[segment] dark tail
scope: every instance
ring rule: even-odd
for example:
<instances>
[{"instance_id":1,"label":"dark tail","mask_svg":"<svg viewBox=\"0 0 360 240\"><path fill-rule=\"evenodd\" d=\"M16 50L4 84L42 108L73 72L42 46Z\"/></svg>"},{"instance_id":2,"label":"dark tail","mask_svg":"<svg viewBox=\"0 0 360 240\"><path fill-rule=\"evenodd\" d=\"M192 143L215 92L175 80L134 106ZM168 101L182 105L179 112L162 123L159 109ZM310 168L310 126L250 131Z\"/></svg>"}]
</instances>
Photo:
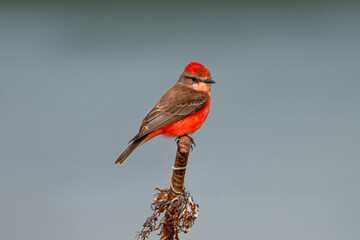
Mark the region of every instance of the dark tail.
<instances>
[{"instance_id":1,"label":"dark tail","mask_svg":"<svg viewBox=\"0 0 360 240\"><path fill-rule=\"evenodd\" d=\"M122 164L131 153L140 145L144 142L146 136L143 137L132 142L131 143L128 147L118 158L115 163L115 164L120 163L118 164Z\"/></svg>"}]
</instances>

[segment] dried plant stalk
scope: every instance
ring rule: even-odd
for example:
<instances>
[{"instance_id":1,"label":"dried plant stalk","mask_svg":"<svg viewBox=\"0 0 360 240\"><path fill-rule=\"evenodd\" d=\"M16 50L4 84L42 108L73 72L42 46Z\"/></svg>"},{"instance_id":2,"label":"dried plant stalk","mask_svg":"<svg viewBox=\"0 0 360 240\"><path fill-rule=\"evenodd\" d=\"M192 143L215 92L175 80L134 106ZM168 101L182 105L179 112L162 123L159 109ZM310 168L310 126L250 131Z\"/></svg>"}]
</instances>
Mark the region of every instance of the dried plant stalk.
<instances>
[{"instance_id":1,"label":"dried plant stalk","mask_svg":"<svg viewBox=\"0 0 360 240\"><path fill-rule=\"evenodd\" d=\"M184 186L185 186L184 182L187 165L188 158L192 143L190 138L188 136L184 136L179 139L178 146L175 163L174 164L174 168L173 173L171 179L171 186L170 190L169 199L170 201L177 197L185 188Z\"/></svg>"},{"instance_id":2,"label":"dried plant stalk","mask_svg":"<svg viewBox=\"0 0 360 240\"><path fill-rule=\"evenodd\" d=\"M168 240L179 239L178 234L181 232L188 233L198 215L198 205L194 203L189 192L185 192L184 181L188 157L191 146L191 139L187 136L182 136L178 142L178 149L171 179L171 185L170 189L155 189L160 192L156 195L155 201L153 202L151 207L154 212L146 221L143 226L143 230L138 233L138 239L145 240L153 230L155 231L162 227L160 235L161 235L161 240ZM161 218L160 222L157 226L157 221L163 212L165 212L165 216Z\"/></svg>"}]
</instances>

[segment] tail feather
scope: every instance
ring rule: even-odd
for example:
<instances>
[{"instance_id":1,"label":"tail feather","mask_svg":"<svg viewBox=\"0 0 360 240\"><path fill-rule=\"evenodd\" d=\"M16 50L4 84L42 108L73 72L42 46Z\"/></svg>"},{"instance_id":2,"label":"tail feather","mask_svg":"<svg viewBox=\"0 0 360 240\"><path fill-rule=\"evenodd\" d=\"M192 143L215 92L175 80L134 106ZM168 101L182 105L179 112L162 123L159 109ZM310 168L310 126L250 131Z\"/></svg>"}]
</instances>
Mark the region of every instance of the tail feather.
<instances>
[{"instance_id":1,"label":"tail feather","mask_svg":"<svg viewBox=\"0 0 360 240\"><path fill-rule=\"evenodd\" d=\"M115 163L115 164L119 163L119 164L123 163L130 154L140 145L144 142L145 138L146 137L142 137L142 138L136 140L131 143L127 148L118 158Z\"/></svg>"}]
</instances>

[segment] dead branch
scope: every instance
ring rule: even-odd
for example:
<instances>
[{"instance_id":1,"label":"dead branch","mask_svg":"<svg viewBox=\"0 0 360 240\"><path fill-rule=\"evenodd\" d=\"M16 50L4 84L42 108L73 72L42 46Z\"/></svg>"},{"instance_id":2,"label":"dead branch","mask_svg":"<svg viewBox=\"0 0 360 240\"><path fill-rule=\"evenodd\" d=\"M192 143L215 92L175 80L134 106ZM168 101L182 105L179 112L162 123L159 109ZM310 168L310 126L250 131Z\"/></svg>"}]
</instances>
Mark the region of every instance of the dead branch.
<instances>
[{"instance_id":1,"label":"dead branch","mask_svg":"<svg viewBox=\"0 0 360 240\"><path fill-rule=\"evenodd\" d=\"M173 169L173 173L171 179L171 184L169 198L170 201L177 197L180 193L184 191L185 187L184 181L187 165L188 158L190 149L191 149L191 140L188 136L185 136L181 137L178 143L178 147L175 161Z\"/></svg>"},{"instance_id":2,"label":"dead branch","mask_svg":"<svg viewBox=\"0 0 360 240\"><path fill-rule=\"evenodd\" d=\"M185 192L185 187L184 182L189 152L191 148L191 140L187 135L180 138L178 143L178 147L172 175L170 189L155 189L160 192L156 195L155 201L152 203L151 207L154 212L146 221L143 226L143 230L138 233L138 239L145 240L151 232L155 231L161 228L161 240L168 240L179 239L178 234L181 232L188 233L198 215L198 204L194 203L189 192ZM161 219L159 224L157 226L157 220L164 211L165 215Z\"/></svg>"}]
</instances>

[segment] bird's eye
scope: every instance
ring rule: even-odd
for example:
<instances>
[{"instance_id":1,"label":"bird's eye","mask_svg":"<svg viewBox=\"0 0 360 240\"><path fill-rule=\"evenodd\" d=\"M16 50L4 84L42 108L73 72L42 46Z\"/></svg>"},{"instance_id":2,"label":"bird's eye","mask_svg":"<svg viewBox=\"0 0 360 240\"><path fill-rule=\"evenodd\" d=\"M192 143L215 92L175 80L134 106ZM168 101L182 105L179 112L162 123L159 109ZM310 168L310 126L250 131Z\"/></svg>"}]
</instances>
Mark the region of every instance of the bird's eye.
<instances>
[{"instance_id":1,"label":"bird's eye","mask_svg":"<svg viewBox=\"0 0 360 240\"><path fill-rule=\"evenodd\" d=\"M197 81L197 78L193 77L191 77L192 82L193 81Z\"/></svg>"}]
</instances>

